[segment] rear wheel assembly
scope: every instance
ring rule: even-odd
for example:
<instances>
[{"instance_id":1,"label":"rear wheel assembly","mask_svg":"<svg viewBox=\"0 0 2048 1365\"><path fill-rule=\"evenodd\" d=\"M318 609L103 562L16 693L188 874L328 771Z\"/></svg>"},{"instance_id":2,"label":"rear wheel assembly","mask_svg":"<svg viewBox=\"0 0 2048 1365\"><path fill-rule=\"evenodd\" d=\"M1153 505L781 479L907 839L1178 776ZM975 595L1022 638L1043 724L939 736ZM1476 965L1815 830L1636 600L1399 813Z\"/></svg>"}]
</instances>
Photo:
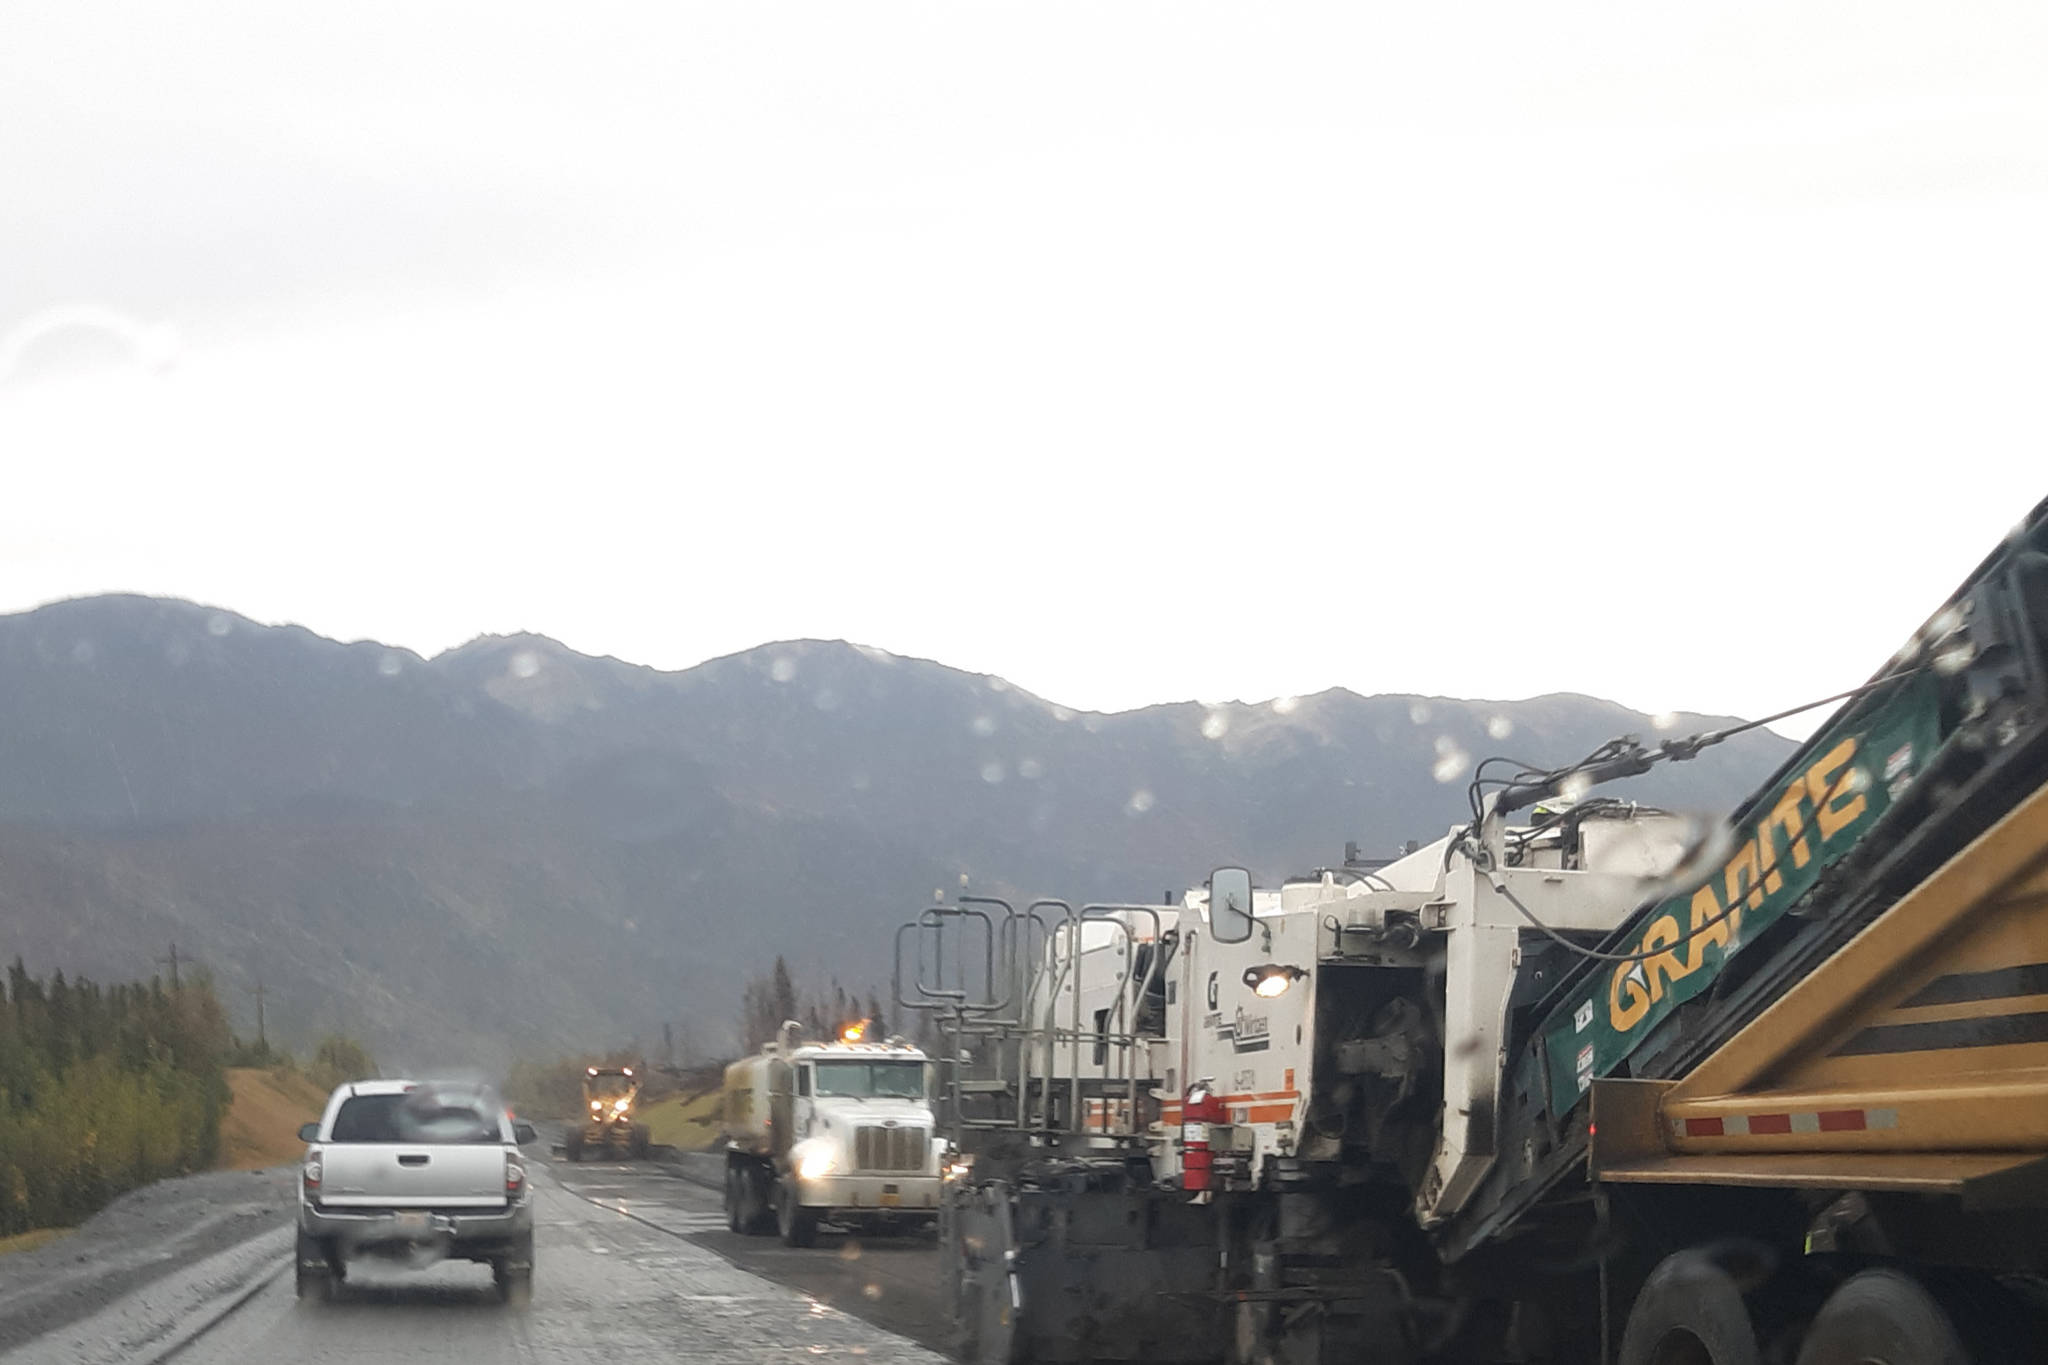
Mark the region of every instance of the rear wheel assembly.
<instances>
[{"instance_id":1,"label":"rear wheel assembly","mask_svg":"<svg viewBox=\"0 0 2048 1365\"><path fill-rule=\"evenodd\" d=\"M1668 1257L1656 1267L1635 1299L1625 1327L1618 1358L1620 1365L1759 1365L1759 1347L1741 1289L1734 1278L1699 1251L1683 1251Z\"/></svg>"},{"instance_id":2,"label":"rear wheel assembly","mask_svg":"<svg viewBox=\"0 0 2048 1365\"><path fill-rule=\"evenodd\" d=\"M516 1240L507 1252L491 1259L494 1285L501 1302L513 1307L524 1307L530 1300L533 1271L533 1235L530 1230Z\"/></svg>"},{"instance_id":3,"label":"rear wheel assembly","mask_svg":"<svg viewBox=\"0 0 2048 1365\"><path fill-rule=\"evenodd\" d=\"M302 1301L325 1302L332 1298L337 1277L327 1247L302 1231L297 1234L295 1246L295 1296Z\"/></svg>"},{"instance_id":4,"label":"rear wheel assembly","mask_svg":"<svg viewBox=\"0 0 2048 1365\"><path fill-rule=\"evenodd\" d=\"M1906 1274L1890 1269L1871 1269L1852 1276L1831 1294L1806 1332L1796 1365L1969 1365L1970 1357L1949 1314L1930 1292Z\"/></svg>"}]
</instances>

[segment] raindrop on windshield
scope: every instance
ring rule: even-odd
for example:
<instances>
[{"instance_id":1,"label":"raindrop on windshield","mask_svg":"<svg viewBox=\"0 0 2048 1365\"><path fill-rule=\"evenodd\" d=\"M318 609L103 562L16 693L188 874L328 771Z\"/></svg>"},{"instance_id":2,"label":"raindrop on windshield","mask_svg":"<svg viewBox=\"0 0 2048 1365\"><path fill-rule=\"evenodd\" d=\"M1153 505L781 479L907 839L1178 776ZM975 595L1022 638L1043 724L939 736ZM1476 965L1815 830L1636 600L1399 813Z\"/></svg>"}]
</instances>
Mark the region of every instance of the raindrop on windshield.
<instances>
[{"instance_id":1,"label":"raindrop on windshield","mask_svg":"<svg viewBox=\"0 0 2048 1365\"><path fill-rule=\"evenodd\" d=\"M1284 716L1293 714L1300 707L1300 698L1291 695L1276 698L1271 701L1271 708L1276 714Z\"/></svg>"},{"instance_id":2,"label":"raindrop on windshield","mask_svg":"<svg viewBox=\"0 0 2048 1365\"><path fill-rule=\"evenodd\" d=\"M779 656L773 660L770 666L770 677L778 683L786 683L795 676L797 669L795 661L787 656Z\"/></svg>"},{"instance_id":3,"label":"raindrop on windshield","mask_svg":"<svg viewBox=\"0 0 2048 1365\"><path fill-rule=\"evenodd\" d=\"M975 735L983 737L991 736L995 732L996 724L992 717L984 714L975 717L971 723L971 729Z\"/></svg>"},{"instance_id":4,"label":"raindrop on windshield","mask_svg":"<svg viewBox=\"0 0 2048 1365\"><path fill-rule=\"evenodd\" d=\"M1965 670L1976 657L1975 646L1967 640L1958 640L1939 650L1933 661L1933 670L1944 676L1952 676Z\"/></svg>"},{"instance_id":5,"label":"raindrop on windshield","mask_svg":"<svg viewBox=\"0 0 2048 1365\"><path fill-rule=\"evenodd\" d=\"M1924 638L1930 641L1937 641L1957 630L1963 624L1963 616L1959 606L1951 604L1935 614L1924 626L1921 633Z\"/></svg>"},{"instance_id":6,"label":"raindrop on windshield","mask_svg":"<svg viewBox=\"0 0 2048 1365\"><path fill-rule=\"evenodd\" d=\"M1439 783L1452 783L1466 772L1471 761L1470 755L1448 736L1440 736L1436 742L1438 756L1431 769L1433 779Z\"/></svg>"},{"instance_id":7,"label":"raindrop on windshield","mask_svg":"<svg viewBox=\"0 0 2048 1365\"><path fill-rule=\"evenodd\" d=\"M1513 723L1507 716L1497 714L1487 719L1486 728L1489 737L1495 740L1505 740L1512 735L1514 728Z\"/></svg>"},{"instance_id":8,"label":"raindrop on windshield","mask_svg":"<svg viewBox=\"0 0 2048 1365\"><path fill-rule=\"evenodd\" d=\"M816 709L823 712L829 712L837 710L840 704L837 693L829 688L819 690L814 696L813 704Z\"/></svg>"},{"instance_id":9,"label":"raindrop on windshield","mask_svg":"<svg viewBox=\"0 0 2048 1365\"><path fill-rule=\"evenodd\" d=\"M529 650L523 650L514 654L509 661L509 670L514 677L524 679L536 676L541 668L541 661L537 653Z\"/></svg>"},{"instance_id":10,"label":"raindrop on windshield","mask_svg":"<svg viewBox=\"0 0 2048 1365\"><path fill-rule=\"evenodd\" d=\"M1207 712L1201 724L1201 732L1204 737L1211 740L1218 740L1226 735L1230 727L1229 717L1220 707Z\"/></svg>"},{"instance_id":11,"label":"raindrop on windshield","mask_svg":"<svg viewBox=\"0 0 2048 1365\"><path fill-rule=\"evenodd\" d=\"M849 1261L858 1260L863 1253L859 1242L853 1239L849 1239L839 1248L838 1255L840 1259Z\"/></svg>"},{"instance_id":12,"label":"raindrop on windshield","mask_svg":"<svg viewBox=\"0 0 2048 1365\"><path fill-rule=\"evenodd\" d=\"M863 1287L862 1293L869 1300L879 1300L883 1293L882 1287L877 1283L872 1282Z\"/></svg>"},{"instance_id":13,"label":"raindrop on windshield","mask_svg":"<svg viewBox=\"0 0 2048 1365\"><path fill-rule=\"evenodd\" d=\"M395 653L387 653L379 659L377 667L379 674L385 677L395 677L401 672L403 666L401 656Z\"/></svg>"},{"instance_id":14,"label":"raindrop on windshield","mask_svg":"<svg viewBox=\"0 0 2048 1365\"><path fill-rule=\"evenodd\" d=\"M1023 780L1035 780L1043 775L1043 765L1036 759L1027 758L1019 761L1017 765L1017 775Z\"/></svg>"},{"instance_id":15,"label":"raindrop on windshield","mask_svg":"<svg viewBox=\"0 0 2048 1365\"><path fill-rule=\"evenodd\" d=\"M1584 773L1574 773L1563 779L1559 784L1559 796L1563 801L1574 804L1584 799L1593 784Z\"/></svg>"},{"instance_id":16,"label":"raindrop on windshield","mask_svg":"<svg viewBox=\"0 0 2048 1365\"><path fill-rule=\"evenodd\" d=\"M73 661L80 664L90 664L96 656L96 648L91 641L81 639L74 644L71 654Z\"/></svg>"},{"instance_id":17,"label":"raindrop on windshield","mask_svg":"<svg viewBox=\"0 0 2048 1365\"><path fill-rule=\"evenodd\" d=\"M232 619L223 613L217 613L208 619L206 628L209 634L217 638L226 636L233 628Z\"/></svg>"},{"instance_id":18,"label":"raindrop on windshield","mask_svg":"<svg viewBox=\"0 0 2048 1365\"><path fill-rule=\"evenodd\" d=\"M1004 765L998 761L991 761L983 764L980 771L982 780L986 783L992 785L1001 783L1006 775Z\"/></svg>"},{"instance_id":19,"label":"raindrop on windshield","mask_svg":"<svg viewBox=\"0 0 2048 1365\"><path fill-rule=\"evenodd\" d=\"M1651 719L1653 729L1661 733L1670 731L1676 728L1679 722L1678 713L1671 711L1663 711L1655 714Z\"/></svg>"},{"instance_id":20,"label":"raindrop on windshield","mask_svg":"<svg viewBox=\"0 0 2048 1365\"><path fill-rule=\"evenodd\" d=\"M1142 814L1148 811L1153 807L1155 800L1153 793L1146 789L1139 789L1132 794L1127 803L1127 811L1132 814Z\"/></svg>"},{"instance_id":21,"label":"raindrop on windshield","mask_svg":"<svg viewBox=\"0 0 2048 1365\"><path fill-rule=\"evenodd\" d=\"M1431 709L1426 703L1416 702L1409 707L1409 717L1412 724L1419 726L1426 724L1431 718Z\"/></svg>"}]
</instances>

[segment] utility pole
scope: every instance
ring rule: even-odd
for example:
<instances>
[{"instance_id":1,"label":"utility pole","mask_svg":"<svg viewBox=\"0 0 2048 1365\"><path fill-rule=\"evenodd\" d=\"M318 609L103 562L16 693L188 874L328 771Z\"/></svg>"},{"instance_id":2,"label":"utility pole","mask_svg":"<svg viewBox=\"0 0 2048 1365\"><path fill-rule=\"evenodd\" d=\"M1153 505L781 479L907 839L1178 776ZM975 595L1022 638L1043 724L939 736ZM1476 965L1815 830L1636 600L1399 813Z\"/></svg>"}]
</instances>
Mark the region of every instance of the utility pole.
<instances>
[{"instance_id":1,"label":"utility pole","mask_svg":"<svg viewBox=\"0 0 2048 1365\"><path fill-rule=\"evenodd\" d=\"M169 947L169 957L155 960L160 966L168 962L171 988L174 993L180 992L181 987L179 973L179 953L173 941Z\"/></svg>"},{"instance_id":2,"label":"utility pole","mask_svg":"<svg viewBox=\"0 0 2048 1365\"><path fill-rule=\"evenodd\" d=\"M256 997L259 1051L264 1056L268 1057L267 1039L265 1033L264 1003L265 989L259 976L254 987Z\"/></svg>"}]
</instances>

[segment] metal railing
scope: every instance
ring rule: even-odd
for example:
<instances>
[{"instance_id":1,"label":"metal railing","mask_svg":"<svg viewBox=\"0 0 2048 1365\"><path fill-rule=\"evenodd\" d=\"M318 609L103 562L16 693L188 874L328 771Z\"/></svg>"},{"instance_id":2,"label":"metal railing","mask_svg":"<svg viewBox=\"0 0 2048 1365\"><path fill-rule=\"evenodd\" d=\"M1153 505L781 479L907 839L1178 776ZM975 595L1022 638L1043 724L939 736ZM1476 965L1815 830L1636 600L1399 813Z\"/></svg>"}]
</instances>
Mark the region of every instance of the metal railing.
<instances>
[{"instance_id":1,"label":"metal railing","mask_svg":"<svg viewBox=\"0 0 2048 1365\"><path fill-rule=\"evenodd\" d=\"M942 1086L940 1117L962 1150L970 1148L968 1134L1009 1132L1041 1143L1083 1138L1116 1143L1143 1139L1150 1088L1150 1045L1163 1037L1163 1019L1148 1020L1145 1005L1161 987L1172 942L1157 906L1071 903L1042 898L1019 911L1001 898L962 895L956 903L931 905L897 931L894 982L898 1006L931 1013L941 1042L935 1052ZM1150 936L1140 935L1138 920L1149 920ZM1083 1015L1088 1003L1099 1005L1092 1020Z\"/></svg>"}]
</instances>

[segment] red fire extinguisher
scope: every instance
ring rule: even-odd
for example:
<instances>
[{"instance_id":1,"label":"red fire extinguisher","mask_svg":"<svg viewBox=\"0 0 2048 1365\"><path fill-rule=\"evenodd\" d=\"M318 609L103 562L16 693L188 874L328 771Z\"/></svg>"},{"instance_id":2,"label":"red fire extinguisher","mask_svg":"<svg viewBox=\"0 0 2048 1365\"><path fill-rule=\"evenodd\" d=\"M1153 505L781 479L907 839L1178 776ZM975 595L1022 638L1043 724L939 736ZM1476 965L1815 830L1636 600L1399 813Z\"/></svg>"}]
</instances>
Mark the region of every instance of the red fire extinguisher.
<instances>
[{"instance_id":1,"label":"red fire extinguisher","mask_svg":"<svg viewBox=\"0 0 2048 1365\"><path fill-rule=\"evenodd\" d=\"M1184 1099L1182 1119L1182 1187L1190 1192L1213 1190L1213 1157L1211 1145L1211 1125L1227 1122L1228 1111L1222 1100L1212 1092L1210 1080L1202 1079L1189 1088Z\"/></svg>"}]
</instances>

